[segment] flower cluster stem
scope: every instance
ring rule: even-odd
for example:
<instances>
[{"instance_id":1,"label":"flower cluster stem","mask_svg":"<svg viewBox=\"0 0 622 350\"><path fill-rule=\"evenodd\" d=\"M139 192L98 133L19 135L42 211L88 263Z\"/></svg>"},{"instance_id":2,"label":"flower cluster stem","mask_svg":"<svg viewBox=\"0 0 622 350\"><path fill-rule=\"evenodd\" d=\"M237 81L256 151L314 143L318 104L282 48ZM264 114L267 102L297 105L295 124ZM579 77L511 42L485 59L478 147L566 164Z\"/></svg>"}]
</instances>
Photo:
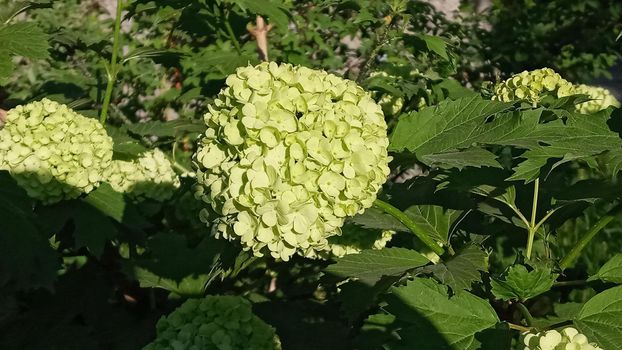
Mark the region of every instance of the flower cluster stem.
<instances>
[{"instance_id":1,"label":"flower cluster stem","mask_svg":"<svg viewBox=\"0 0 622 350\"><path fill-rule=\"evenodd\" d=\"M532 209L531 218L528 229L528 240L527 244L526 255L527 259L530 259L532 254L533 244L537 230L539 225L536 225L536 221L537 207L539 191L539 177L534 182L534 189L533 194Z\"/></svg>"},{"instance_id":2,"label":"flower cluster stem","mask_svg":"<svg viewBox=\"0 0 622 350\"><path fill-rule=\"evenodd\" d=\"M392 216L402 223L405 226L426 245L436 254L441 255L444 253L444 249L436 242L431 238L425 234L423 230L419 227L417 223L413 221L410 217L400 210L392 205L377 198L374 203L375 207Z\"/></svg>"},{"instance_id":3,"label":"flower cluster stem","mask_svg":"<svg viewBox=\"0 0 622 350\"><path fill-rule=\"evenodd\" d=\"M111 58L107 73L107 84L100 116L100 122L104 125L106 122L110 103L114 85L118 71L117 66L117 59L120 43L120 32L123 4L123 0L117 0L116 14L113 38L113 45Z\"/></svg>"}]
</instances>

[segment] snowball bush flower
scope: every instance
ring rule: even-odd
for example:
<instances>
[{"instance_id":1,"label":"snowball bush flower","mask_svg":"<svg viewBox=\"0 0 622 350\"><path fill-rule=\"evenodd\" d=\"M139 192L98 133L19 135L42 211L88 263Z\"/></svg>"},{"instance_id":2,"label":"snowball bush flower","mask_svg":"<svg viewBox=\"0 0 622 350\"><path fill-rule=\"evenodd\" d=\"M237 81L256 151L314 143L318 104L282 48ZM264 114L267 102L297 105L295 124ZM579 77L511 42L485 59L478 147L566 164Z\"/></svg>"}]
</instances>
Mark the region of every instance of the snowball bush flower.
<instances>
[{"instance_id":1,"label":"snowball bush flower","mask_svg":"<svg viewBox=\"0 0 622 350\"><path fill-rule=\"evenodd\" d=\"M26 190L29 196L49 205L62 200L76 198L82 194L91 192L102 180L102 172L111 165L113 150L113 143L103 127L97 120L85 117L71 110L67 106L47 99L15 107L6 114L6 124L0 132L0 170L7 170L22 188Z\"/></svg>"},{"instance_id":2,"label":"snowball bush flower","mask_svg":"<svg viewBox=\"0 0 622 350\"><path fill-rule=\"evenodd\" d=\"M577 111L583 114L592 114L611 106L620 107L620 103L610 91L604 88L582 84L575 86L573 93L576 94L581 94L588 95L592 100L582 103L576 105Z\"/></svg>"},{"instance_id":3,"label":"snowball bush flower","mask_svg":"<svg viewBox=\"0 0 622 350\"><path fill-rule=\"evenodd\" d=\"M251 304L244 298L233 296L208 296L202 299L191 299L185 302L168 316L163 316L156 325L157 335L155 340L142 349L147 350L167 350L171 349L188 350L208 350L213 349L244 350L248 349L259 350L281 350L280 341L273 328L252 313Z\"/></svg>"},{"instance_id":4,"label":"snowball bush flower","mask_svg":"<svg viewBox=\"0 0 622 350\"><path fill-rule=\"evenodd\" d=\"M136 200L151 199L158 201L164 201L170 199L173 195L176 189L180 187L180 181L173 168L171 163L166 157L162 151L158 149L154 149L144 153L138 160L130 161L114 160L112 164L104 173L105 181L109 183L115 191L128 194L128 196Z\"/></svg>"},{"instance_id":5,"label":"snowball bush flower","mask_svg":"<svg viewBox=\"0 0 622 350\"><path fill-rule=\"evenodd\" d=\"M510 102L516 100L526 100L533 104L538 104L543 96L547 95L551 95L555 97L561 97L568 96L573 94L573 85L550 68L537 69L537 70L521 72L498 84L495 88L495 93L492 99L506 102Z\"/></svg>"},{"instance_id":6,"label":"snowball bush flower","mask_svg":"<svg viewBox=\"0 0 622 350\"><path fill-rule=\"evenodd\" d=\"M319 255L325 258L334 257L342 257L346 255L360 253L362 250L371 249L379 250L385 248L386 246L391 240L396 232L391 230L387 230L383 231L379 230L363 230L355 226L349 225L345 225L342 229L342 235L338 236L333 236L328 239L329 245L329 250L325 253Z\"/></svg>"},{"instance_id":7,"label":"snowball bush flower","mask_svg":"<svg viewBox=\"0 0 622 350\"><path fill-rule=\"evenodd\" d=\"M578 332L575 328L567 327L560 332L553 330L537 333L528 333L523 336L524 350L603 350L594 343L589 343L585 335Z\"/></svg>"},{"instance_id":8,"label":"snowball bush flower","mask_svg":"<svg viewBox=\"0 0 622 350\"><path fill-rule=\"evenodd\" d=\"M295 253L310 257L328 248L328 238L339 234L345 218L362 212L371 205L389 173L387 149L388 144L387 129L381 109L363 89L353 82L322 71L273 62L240 68L226 79L226 86L214 101L204 119L208 127L196 153L198 190L195 195L207 205L201 212L201 219L207 223L213 222L218 235L231 240L239 240L244 248L259 256L268 251L275 258L287 260Z\"/></svg>"}]
</instances>

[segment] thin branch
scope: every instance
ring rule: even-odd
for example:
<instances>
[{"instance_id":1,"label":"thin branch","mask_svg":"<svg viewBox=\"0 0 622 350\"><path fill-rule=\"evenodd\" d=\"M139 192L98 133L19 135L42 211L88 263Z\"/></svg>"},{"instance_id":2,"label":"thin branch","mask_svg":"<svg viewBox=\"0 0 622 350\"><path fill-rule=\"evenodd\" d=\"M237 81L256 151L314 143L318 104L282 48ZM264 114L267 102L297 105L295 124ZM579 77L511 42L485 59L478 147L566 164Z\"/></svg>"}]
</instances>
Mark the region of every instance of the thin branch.
<instances>
[{"instance_id":1,"label":"thin branch","mask_svg":"<svg viewBox=\"0 0 622 350\"><path fill-rule=\"evenodd\" d=\"M520 302L515 304L518 310L520 311L528 326L532 326L534 321L533 317L526 306Z\"/></svg>"},{"instance_id":2,"label":"thin branch","mask_svg":"<svg viewBox=\"0 0 622 350\"><path fill-rule=\"evenodd\" d=\"M522 332L530 332L532 329L528 327L526 327L508 322L506 322L511 330L512 329Z\"/></svg>"},{"instance_id":3,"label":"thin branch","mask_svg":"<svg viewBox=\"0 0 622 350\"><path fill-rule=\"evenodd\" d=\"M248 30L251 35L256 39L257 45L257 50L260 60L265 61L269 61L268 54L268 32L272 29L273 25L271 24L266 24L266 23L263 17L258 15L256 18L256 26L250 27Z\"/></svg>"}]
</instances>

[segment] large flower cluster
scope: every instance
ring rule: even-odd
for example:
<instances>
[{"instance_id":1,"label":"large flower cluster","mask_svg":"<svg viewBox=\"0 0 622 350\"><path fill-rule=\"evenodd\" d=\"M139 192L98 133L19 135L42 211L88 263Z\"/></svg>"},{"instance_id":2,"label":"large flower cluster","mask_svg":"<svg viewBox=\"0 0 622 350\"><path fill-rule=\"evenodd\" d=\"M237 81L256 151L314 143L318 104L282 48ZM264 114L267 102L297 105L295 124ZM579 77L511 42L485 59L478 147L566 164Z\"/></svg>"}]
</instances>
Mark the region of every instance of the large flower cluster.
<instances>
[{"instance_id":1,"label":"large flower cluster","mask_svg":"<svg viewBox=\"0 0 622 350\"><path fill-rule=\"evenodd\" d=\"M170 199L176 190L180 185L180 181L173 168L170 161L166 157L163 152L158 149L154 149L144 153L138 160L130 161L114 160L112 164L104 173L104 180L109 183L115 191L125 193L130 197L136 200L151 199L158 201L164 201Z\"/></svg>"},{"instance_id":2,"label":"large flower cluster","mask_svg":"<svg viewBox=\"0 0 622 350\"><path fill-rule=\"evenodd\" d=\"M553 330L537 333L538 334L530 333L523 336L524 350L603 350L595 344L589 342L586 336L578 332L575 328L567 327L560 332Z\"/></svg>"},{"instance_id":3,"label":"large flower cluster","mask_svg":"<svg viewBox=\"0 0 622 350\"><path fill-rule=\"evenodd\" d=\"M281 350L280 341L273 328L264 322L252 313L251 304L244 298L232 296L209 296L202 299L190 299L170 314L161 318L156 325L157 335L156 339L145 347L144 350L167 350L171 349L198 350L244 350L248 349L259 350Z\"/></svg>"},{"instance_id":4,"label":"large flower cluster","mask_svg":"<svg viewBox=\"0 0 622 350\"><path fill-rule=\"evenodd\" d=\"M588 95L592 100L578 104L576 106L577 111L583 114L592 114L611 106L619 107L620 103L610 91L605 88L581 84L574 87L574 94L581 94Z\"/></svg>"},{"instance_id":5,"label":"large flower cluster","mask_svg":"<svg viewBox=\"0 0 622 350\"><path fill-rule=\"evenodd\" d=\"M506 102L510 102L516 100L526 100L533 104L538 104L545 95L550 95L557 98L572 95L573 93L573 85L568 81L564 79L557 73L553 70L549 68L536 69L538 70L521 72L498 84L495 88L495 93L492 99Z\"/></svg>"},{"instance_id":6,"label":"large flower cluster","mask_svg":"<svg viewBox=\"0 0 622 350\"><path fill-rule=\"evenodd\" d=\"M366 92L355 83L324 72L287 64L263 63L257 66L240 68L226 79L226 86L212 104L204 118L208 127L196 153L198 189L196 196L208 205L201 213L202 221L213 222L218 234L230 240L239 240L245 248L260 256L268 250L273 257L287 260L295 253L309 257L328 248L328 238L339 234L345 218L356 214L371 206L389 171L387 149L388 144L387 129L381 109Z\"/></svg>"},{"instance_id":7,"label":"large flower cluster","mask_svg":"<svg viewBox=\"0 0 622 350\"><path fill-rule=\"evenodd\" d=\"M66 106L47 99L16 107L6 114L6 124L0 132L0 169L9 171L19 185L27 191L28 195L47 204L54 203L64 199L71 199L93 190L102 180L103 170L109 167L112 159L113 147L112 140L97 120L88 118L74 112Z\"/></svg>"}]
</instances>

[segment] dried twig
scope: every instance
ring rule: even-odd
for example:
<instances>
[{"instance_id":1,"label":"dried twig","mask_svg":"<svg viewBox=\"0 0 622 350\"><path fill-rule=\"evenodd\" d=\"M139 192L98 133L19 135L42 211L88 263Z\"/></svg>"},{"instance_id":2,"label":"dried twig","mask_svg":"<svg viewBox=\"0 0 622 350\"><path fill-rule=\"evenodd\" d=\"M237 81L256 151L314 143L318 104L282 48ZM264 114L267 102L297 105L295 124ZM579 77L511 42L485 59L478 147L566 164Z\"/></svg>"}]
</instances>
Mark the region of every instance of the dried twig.
<instances>
[{"instance_id":1,"label":"dried twig","mask_svg":"<svg viewBox=\"0 0 622 350\"><path fill-rule=\"evenodd\" d=\"M0 109L0 127L3 126L6 120L6 111L2 109Z\"/></svg>"},{"instance_id":2,"label":"dried twig","mask_svg":"<svg viewBox=\"0 0 622 350\"><path fill-rule=\"evenodd\" d=\"M259 56L260 60L264 61L268 61L268 37L267 39L268 32L273 28L272 24L266 24L266 23L263 17L258 15L256 18L256 26L248 28L249 33L256 39L257 43L257 49Z\"/></svg>"}]
</instances>

